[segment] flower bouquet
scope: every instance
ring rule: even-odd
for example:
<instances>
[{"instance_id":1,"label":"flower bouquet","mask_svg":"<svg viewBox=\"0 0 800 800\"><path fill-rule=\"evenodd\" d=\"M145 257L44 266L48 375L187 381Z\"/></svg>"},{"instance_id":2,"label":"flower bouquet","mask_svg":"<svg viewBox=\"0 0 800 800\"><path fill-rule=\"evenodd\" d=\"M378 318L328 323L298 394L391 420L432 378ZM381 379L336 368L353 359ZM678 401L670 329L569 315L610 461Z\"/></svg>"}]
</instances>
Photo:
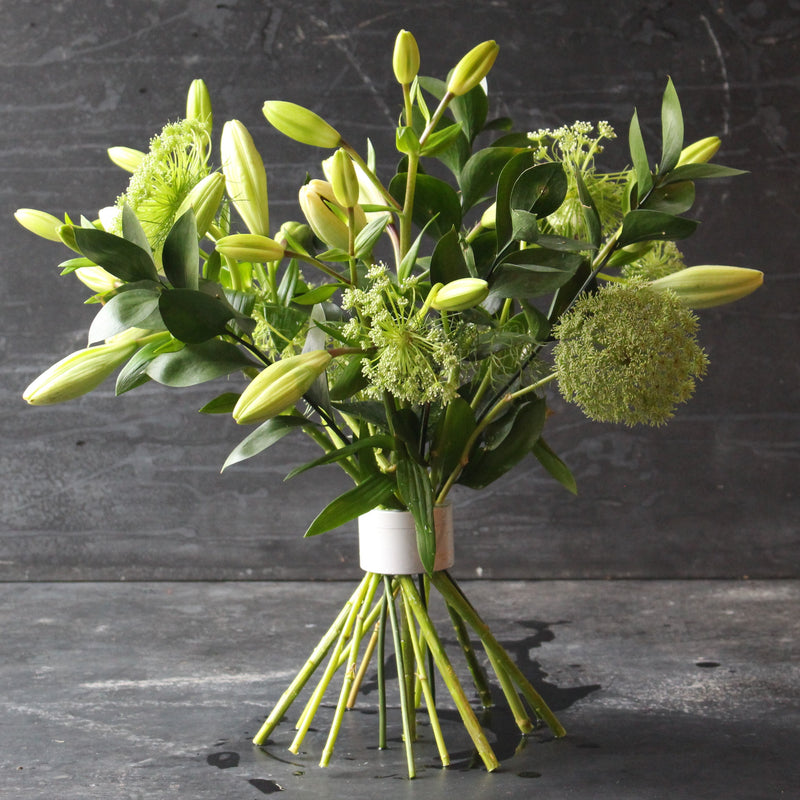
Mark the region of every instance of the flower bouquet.
<instances>
[{"instance_id":1,"label":"flower bouquet","mask_svg":"<svg viewBox=\"0 0 800 800\"><path fill-rule=\"evenodd\" d=\"M322 151L298 192L303 221L270 220L265 166L249 131L236 119L224 123L219 143L220 169L212 166L212 113L208 90L200 79L189 88L185 118L167 124L144 151L110 147L111 160L132 174L124 193L96 219L60 217L26 208L15 215L23 226L74 251L60 268L88 286L98 307L85 348L64 358L31 383L23 397L34 406L70 400L92 390L116 371L117 395L151 382L182 388L229 377L228 390L208 399L203 414L231 414L239 424L256 426L232 451L223 468L260 454L286 435L305 433L320 447L320 456L295 468L289 476L327 464L342 468L355 485L320 509L304 535L317 536L359 518L363 579L253 739L262 745L307 685L314 687L299 714L290 750L297 751L337 673L338 697L320 763L328 764L345 710L353 706L373 659L378 673L378 746L387 744L387 648L395 654L400 715L409 776L413 776L417 716L424 706L443 766L450 763L433 696L437 673L488 771L499 764L428 609L435 593L445 604L480 703L492 704L488 673L494 675L523 736L543 722L559 737L563 728L453 579L451 490L456 485L480 491L531 455L569 491L576 491L573 475L543 437L550 383L594 420L661 426L691 394L707 366L693 309L732 302L761 285L761 271L725 266L686 266L675 242L692 235L699 222L687 216L695 197L695 181L735 175L739 171L710 162L721 142L713 136L684 147L681 107L673 83L668 80L661 105L662 139L657 163L650 158L634 112L620 170L604 171L597 162L615 133L609 124L577 122L554 130L515 131L509 119L489 119L486 78L499 51L493 40L468 51L444 81L419 75L419 50L409 31L398 33L391 63L398 87L397 168L387 179L370 142L353 144L317 114L291 102L271 100L262 105L266 121L288 137Z\"/></svg>"}]
</instances>

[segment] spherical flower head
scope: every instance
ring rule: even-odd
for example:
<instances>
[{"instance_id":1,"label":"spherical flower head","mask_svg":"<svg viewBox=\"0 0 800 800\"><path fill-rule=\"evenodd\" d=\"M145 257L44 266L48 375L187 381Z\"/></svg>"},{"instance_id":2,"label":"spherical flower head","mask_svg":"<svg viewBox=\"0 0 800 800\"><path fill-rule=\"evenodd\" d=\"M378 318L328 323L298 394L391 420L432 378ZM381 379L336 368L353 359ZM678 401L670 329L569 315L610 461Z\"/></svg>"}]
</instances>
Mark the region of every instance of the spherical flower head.
<instances>
[{"instance_id":1,"label":"spherical flower head","mask_svg":"<svg viewBox=\"0 0 800 800\"><path fill-rule=\"evenodd\" d=\"M640 424L661 425L673 416L675 407L692 396L696 380L705 373L708 359L696 340L698 320L670 291L661 293L640 282L603 285L596 293L582 296L553 329L557 341L554 357L560 391L567 401L576 403L590 419L605 422L620 422L630 425Z\"/></svg>"},{"instance_id":2,"label":"spherical flower head","mask_svg":"<svg viewBox=\"0 0 800 800\"><path fill-rule=\"evenodd\" d=\"M683 256L674 241L659 241L652 243L640 258L623 267L622 274L627 278L640 278L646 281L652 281L682 270L686 267Z\"/></svg>"}]
</instances>

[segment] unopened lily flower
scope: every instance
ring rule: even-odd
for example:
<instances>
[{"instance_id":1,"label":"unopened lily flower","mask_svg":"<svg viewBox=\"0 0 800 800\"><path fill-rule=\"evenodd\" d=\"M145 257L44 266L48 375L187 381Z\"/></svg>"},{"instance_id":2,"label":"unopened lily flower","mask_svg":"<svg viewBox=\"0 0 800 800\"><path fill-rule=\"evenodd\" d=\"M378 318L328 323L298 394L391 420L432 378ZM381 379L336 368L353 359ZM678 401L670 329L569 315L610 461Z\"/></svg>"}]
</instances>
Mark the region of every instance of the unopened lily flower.
<instances>
[{"instance_id":1,"label":"unopened lily flower","mask_svg":"<svg viewBox=\"0 0 800 800\"><path fill-rule=\"evenodd\" d=\"M196 184L183 201L176 214L177 219L190 208L194 210L197 232L199 237L203 237L208 231L214 221L225 191L226 181L222 173L213 172Z\"/></svg>"},{"instance_id":2,"label":"unopened lily flower","mask_svg":"<svg viewBox=\"0 0 800 800\"><path fill-rule=\"evenodd\" d=\"M401 30L396 37L393 55L393 70L396 80L401 84L410 84L418 74L420 63L420 55L417 43L413 35L408 30Z\"/></svg>"},{"instance_id":3,"label":"unopened lily flower","mask_svg":"<svg viewBox=\"0 0 800 800\"><path fill-rule=\"evenodd\" d=\"M763 284L763 272L755 269L713 265L702 265L683 269L653 281L650 285L656 290L671 290L683 305L695 309L708 308L733 302L753 293Z\"/></svg>"},{"instance_id":4,"label":"unopened lily flower","mask_svg":"<svg viewBox=\"0 0 800 800\"><path fill-rule=\"evenodd\" d=\"M440 287L431 302L431 307L437 310L454 312L466 310L480 304L488 296L489 288L487 281L477 278L463 278L454 280Z\"/></svg>"},{"instance_id":5,"label":"unopened lily flower","mask_svg":"<svg viewBox=\"0 0 800 800\"><path fill-rule=\"evenodd\" d=\"M61 238L58 232L64 223L53 215L43 211L27 208L22 208L15 212L14 216L18 223L31 232L50 241L61 242Z\"/></svg>"},{"instance_id":6,"label":"unopened lily flower","mask_svg":"<svg viewBox=\"0 0 800 800\"><path fill-rule=\"evenodd\" d=\"M239 120L229 120L223 127L220 144L222 165L228 194L237 210L251 233L269 235L269 218L266 173L263 162L246 127Z\"/></svg>"},{"instance_id":7,"label":"unopened lily flower","mask_svg":"<svg viewBox=\"0 0 800 800\"><path fill-rule=\"evenodd\" d=\"M240 396L232 412L234 420L241 425L264 421L277 415L291 407L306 393L317 378L327 369L332 357L326 350L315 350L274 362L257 375Z\"/></svg>"},{"instance_id":8,"label":"unopened lily flower","mask_svg":"<svg viewBox=\"0 0 800 800\"><path fill-rule=\"evenodd\" d=\"M210 96L205 82L201 79L194 79L191 84L187 94L186 114L186 118L196 120L201 123L206 130L210 135L212 128L213 117Z\"/></svg>"},{"instance_id":9,"label":"unopened lily flower","mask_svg":"<svg viewBox=\"0 0 800 800\"><path fill-rule=\"evenodd\" d=\"M345 210L337 201L330 183L315 178L299 190L300 206L309 224L317 237L331 247L348 251L350 239ZM360 206L356 205L354 209L355 235L366 225L366 216Z\"/></svg>"},{"instance_id":10,"label":"unopened lily flower","mask_svg":"<svg viewBox=\"0 0 800 800\"><path fill-rule=\"evenodd\" d=\"M128 172L134 173L140 164L145 155L144 151L128 147L118 146L108 148L107 153L110 159L115 165Z\"/></svg>"},{"instance_id":11,"label":"unopened lily flower","mask_svg":"<svg viewBox=\"0 0 800 800\"><path fill-rule=\"evenodd\" d=\"M256 234L231 234L216 241L216 249L221 254L238 260L261 263L280 260L284 254L284 247L273 239Z\"/></svg>"},{"instance_id":12,"label":"unopened lily flower","mask_svg":"<svg viewBox=\"0 0 800 800\"><path fill-rule=\"evenodd\" d=\"M307 145L325 148L338 148L342 142L342 137L334 128L318 115L312 111L301 106L287 101L266 101L263 105L262 111L268 122L286 136L294 140Z\"/></svg>"},{"instance_id":13,"label":"unopened lily flower","mask_svg":"<svg viewBox=\"0 0 800 800\"><path fill-rule=\"evenodd\" d=\"M721 141L719 137L714 136L701 139L684 148L681 152L676 166L683 166L689 164L696 164L707 163L717 152L721 145Z\"/></svg>"},{"instance_id":14,"label":"unopened lily flower","mask_svg":"<svg viewBox=\"0 0 800 800\"><path fill-rule=\"evenodd\" d=\"M75 277L91 290L97 294L104 294L117 288L123 283L117 278L102 267L98 266L79 267L74 272Z\"/></svg>"},{"instance_id":15,"label":"unopened lily flower","mask_svg":"<svg viewBox=\"0 0 800 800\"><path fill-rule=\"evenodd\" d=\"M461 59L453 70L447 85L447 92L456 96L464 95L480 83L490 71L499 52L499 47L494 40L489 40L478 45L471 50Z\"/></svg>"},{"instance_id":16,"label":"unopened lily flower","mask_svg":"<svg viewBox=\"0 0 800 800\"><path fill-rule=\"evenodd\" d=\"M330 182L335 196L339 204L346 209L357 205L360 189L354 163L352 159L344 149L340 148L333 154L332 161Z\"/></svg>"}]
</instances>

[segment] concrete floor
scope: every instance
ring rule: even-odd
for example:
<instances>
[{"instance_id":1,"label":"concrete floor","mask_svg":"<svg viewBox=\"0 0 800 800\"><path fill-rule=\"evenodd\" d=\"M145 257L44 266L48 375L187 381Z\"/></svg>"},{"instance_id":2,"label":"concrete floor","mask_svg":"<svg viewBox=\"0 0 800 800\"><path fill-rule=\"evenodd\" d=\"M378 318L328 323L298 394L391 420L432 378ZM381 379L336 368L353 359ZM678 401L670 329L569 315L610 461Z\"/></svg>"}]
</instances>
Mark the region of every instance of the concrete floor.
<instances>
[{"instance_id":1,"label":"concrete floor","mask_svg":"<svg viewBox=\"0 0 800 800\"><path fill-rule=\"evenodd\" d=\"M286 798L346 797L351 800L389 793L390 798L515 797L645 800L652 798L750 800L799 797L800 785L800 664L798 660L800 581L465 582L468 595L569 730L559 742L540 730L521 742L505 708L495 708L483 721L503 766L492 775L472 764L471 750L449 708L443 712L445 734L455 763L448 771L436 767L436 753L425 725L416 752L418 779L407 781L397 713L390 715L390 749L377 751L374 679L369 677L360 707L347 714L330 768L316 766L332 707L326 706L298 757L287 752L299 708L293 707L267 747L256 748L248 741L353 587L344 583L61 583L0 585L0 710L3 722L0 797L17 799L172 798L251 800L283 790ZM453 644L440 609L433 608L448 645Z\"/></svg>"}]
</instances>

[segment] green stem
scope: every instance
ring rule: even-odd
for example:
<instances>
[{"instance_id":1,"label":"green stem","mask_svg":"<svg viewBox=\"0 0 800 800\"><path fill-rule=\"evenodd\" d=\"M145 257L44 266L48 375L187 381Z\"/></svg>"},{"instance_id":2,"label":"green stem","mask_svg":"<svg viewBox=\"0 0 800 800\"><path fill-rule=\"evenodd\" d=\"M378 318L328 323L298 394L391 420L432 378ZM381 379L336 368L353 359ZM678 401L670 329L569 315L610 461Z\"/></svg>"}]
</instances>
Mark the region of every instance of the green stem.
<instances>
[{"instance_id":1,"label":"green stem","mask_svg":"<svg viewBox=\"0 0 800 800\"><path fill-rule=\"evenodd\" d=\"M437 667L456 705L465 726L487 770L492 771L499 767L499 763L474 712L436 632L435 628L420 599L412 580L407 576L398 576L404 594L407 598L434 658ZM432 582L436 585L436 576L441 573L433 573Z\"/></svg>"},{"instance_id":2,"label":"green stem","mask_svg":"<svg viewBox=\"0 0 800 800\"><path fill-rule=\"evenodd\" d=\"M286 250L285 255L290 258L295 258L310 264L314 266L330 276L343 283L350 285L352 281L340 274L323 262L305 253Z\"/></svg>"},{"instance_id":3,"label":"green stem","mask_svg":"<svg viewBox=\"0 0 800 800\"><path fill-rule=\"evenodd\" d=\"M391 587L385 584L383 602L379 624L378 643L377 677L379 701L379 749L384 751L387 747L386 698L385 665L385 635L387 624L388 607L392 600Z\"/></svg>"},{"instance_id":4,"label":"green stem","mask_svg":"<svg viewBox=\"0 0 800 800\"><path fill-rule=\"evenodd\" d=\"M404 258L410 247L411 239L412 220L417 172L419 161L419 156L411 153L408 157L408 166L405 195L403 207L400 217L400 261Z\"/></svg>"},{"instance_id":5,"label":"green stem","mask_svg":"<svg viewBox=\"0 0 800 800\"><path fill-rule=\"evenodd\" d=\"M466 628L462 619L457 615L452 607L447 605L458 641L462 649L477 692L482 706L487 709L493 705L491 693L483 668L479 664L476 654L470 642Z\"/></svg>"}]
</instances>

